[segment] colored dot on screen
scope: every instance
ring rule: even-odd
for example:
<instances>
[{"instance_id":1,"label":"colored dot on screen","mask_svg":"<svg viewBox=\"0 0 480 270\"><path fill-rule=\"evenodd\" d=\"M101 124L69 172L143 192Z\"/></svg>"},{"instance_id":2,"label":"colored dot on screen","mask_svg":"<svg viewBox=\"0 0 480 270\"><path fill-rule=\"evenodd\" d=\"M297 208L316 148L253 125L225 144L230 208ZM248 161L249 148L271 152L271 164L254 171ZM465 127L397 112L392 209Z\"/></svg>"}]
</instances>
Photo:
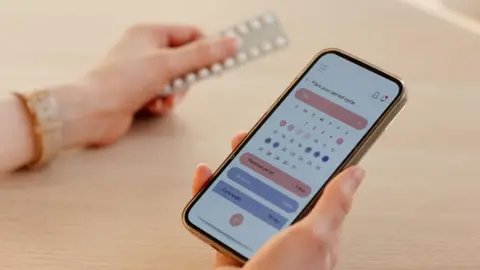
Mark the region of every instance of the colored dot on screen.
<instances>
[{"instance_id":1,"label":"colored dot on screen","mask_svg":"<svg viewBox=\"0 0 480 270\"><path fill-rule=\"evenodd\" d=\"M316 157L319 157L320 156L320 152L318 151L313 154L315 158Z\"/></svg>"},{"instance_id":2,"label":"colored dot on screen","mask_svg":"<svg viewBox=\"0 0 480 270\"><path fill-rule=\"evenodd\" d=\"M323 162L327 162L329 159L329 157L327 156L323 156L322 159Z\"/></svg>"},{"instance_id":3,"label":"colored dot on screen","mask_svg":"<svg viewBox=\"0 0 480 270\"><path fill-rule=\"evenodd\" d=\"M265 143L267 143L267 144L271 142L271 138L267 138L266 140L265 138Z\"/></svg>"},{"instance_id":4,"label":"colored dot on screen","mask_svg":"<svg viewBox=\"0 0 480 270\"><path fill-rule=\"evenodd\" d=\"M276 141L273 145L274 148L277 148L280 144L277 142Z\"/></svg>"},{"instance_id":5,"label":"colored dot on screen","mask_svg":"<svg viewBox=\"0 0 480 270\"><path fill-rule=\"evenodd\" d=\"M244 219L243 215L239 214L235 214L233 215L232 215L229 221L231 225L231 226L235 227L241 225L243 223Z\"/></svg>"},{"instance_id":6,"label":"colored dot on screen","mask_svg":"<svg viewBox=\"0 0 480 270\"><path fill-rule=\"evenodd\" d=\"M307 147L305 150L306 153L310 153L312 150L312 148L311 147Z\"/></svg>"}]
</instances>

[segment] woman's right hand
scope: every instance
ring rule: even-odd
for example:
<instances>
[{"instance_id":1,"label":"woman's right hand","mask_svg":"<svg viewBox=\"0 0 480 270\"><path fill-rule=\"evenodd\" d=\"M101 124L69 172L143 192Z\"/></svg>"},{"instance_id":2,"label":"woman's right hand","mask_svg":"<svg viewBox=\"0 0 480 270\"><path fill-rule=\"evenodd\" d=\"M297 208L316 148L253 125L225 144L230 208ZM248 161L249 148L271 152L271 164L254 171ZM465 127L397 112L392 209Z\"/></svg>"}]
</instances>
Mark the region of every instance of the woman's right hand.
<instances>
[{"instance_id":1,"label":"woman's right hand","mask_svg":"<svg viewBox=\"0 0 480 270\"><path fill-rule=\"evenodd\" d=\"M239 265L236 261L220 253L217 254L215 270L231 270L235 269L254 270L333 270L337 263L339 238L343 222L351 207L354 195L365 175L363 169L356 167L350 167L333 179L328 185L321 198L313 209L305 218L273 237L243 266ZM211 177L212 173L210 169L204 165L200 165L195 174L193 191L195 195L208 181ZM232 139L232 147L234 148L245 138L245 133L240 133Z\"/></svg>"},{"instance_id":2,"label":"woman's right hand","mask_svg":"<svg viewBox=\"0 0 480 270\"><path fill-rule=\"evenodd\" d=\"M238 40L233 37L205 37L199 29L193 26L183 25L171 25L144 24L131 27L100 63L78 79L65 85L50 87L57 101L63 124L64 148L108 145L120 139L130 128L135 115L140 111L146 110L155 115L168 113L183 96L184 91L162 98L158 98L169 82L178 77L212 65L234 55L238 49Z\"/></svg>"}]
</instances>

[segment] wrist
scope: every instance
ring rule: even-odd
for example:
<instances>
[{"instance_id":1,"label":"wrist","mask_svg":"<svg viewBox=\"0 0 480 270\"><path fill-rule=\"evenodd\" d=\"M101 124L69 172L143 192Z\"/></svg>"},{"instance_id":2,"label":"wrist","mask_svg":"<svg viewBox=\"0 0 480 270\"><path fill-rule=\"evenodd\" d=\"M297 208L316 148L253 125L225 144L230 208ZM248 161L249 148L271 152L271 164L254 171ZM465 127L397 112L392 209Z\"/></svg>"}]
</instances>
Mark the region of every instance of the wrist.
<instances>
[{"instance_id":1,"label":"wrist","mask_svg":"<svg viewBox=\"0 0 480 270\"><path fill-rule=\"evenodd\" d=\"M60 117L62 124L62 147L64 150L78 147L84 147L101 137L105 129L101 124L100 115L95 107L98 103L92 95L92 87L86 81L73 81L73 82L57 85L49 88L54 96L57 103Z\"/></svg>"},{"instance_id":2,"label":"wrist","mask_svg":"<svg viewBox=\"0 0 480 270\"><path fill-rule=\"evenodd\" d=\"M122 110L118 104L119 102L114 97L110 96L102 84L88 77L85 77L79 80L49 88L52 92L57 102L62 123L63 143L63 149L68 149L77 147L96 146L100 146L109 144L117 140L129 128L132 118L132 116L129 110Z\"/></svg>"}]
</instances>

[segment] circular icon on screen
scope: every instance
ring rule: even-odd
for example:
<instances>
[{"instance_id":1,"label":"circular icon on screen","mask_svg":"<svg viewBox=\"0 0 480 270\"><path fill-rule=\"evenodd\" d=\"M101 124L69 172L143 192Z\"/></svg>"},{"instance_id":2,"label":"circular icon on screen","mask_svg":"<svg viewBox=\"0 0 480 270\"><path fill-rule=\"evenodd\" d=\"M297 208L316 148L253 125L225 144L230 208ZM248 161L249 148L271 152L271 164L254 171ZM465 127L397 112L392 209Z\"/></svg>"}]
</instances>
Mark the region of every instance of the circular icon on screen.
<instances>
[{"instance_id":1,"label":"circular icon on screen","mask_svg":"<svg viewBox=\"0 0 480 270\"><path fill-rule=\"evenodd\" d=\"M321 153L319 151L315 151L317 152L314 152L313 156L314 154L314 157L319 157Z\"/></svg>"},{"instance_id":2,"label":"circular icon on screen","mask_svg":"<svg viewBox=\"0 0 480 270\"><path fill-rule=\"evenodd\" d=\"M327 156L323 156L322 159L323 162L327 162L329 159L329 157Z\"/></svg>"},{"instance_id":3,"label":"circular icon on screen","mask_svg":"<svg viewBox=\"0 0 480 270\"><path fill-rule=\"evenodd\" d=\"M294 129L294 125L290 125L286 128L290 131L292 131Z\"/></svg>"},{"instance_id":4,"label":"circular icon on screen","mask_svg":"<svg viewBox=\"0 0 480 270\"><path fill-rule=\"evenodd\" d=\"M280 126L282 126L282 127L286 125L286 121L285 120L281 120L283 121L280 121Z\"/></svg>"},{"instance_id":5,"label":"circular icon on screen","mask_svg":"<svg viewBox=\"0 0 480 270\"><path fill-rule=\"evenodd\" d=\"M344 141L344 139L342 138L338 138L336 141L338 145L341 145Z\"/></svg>"},{"instance_id":6,"label":"circular icon on screen","mask_svg":"<svg viewBox=\"0 0 480 270\"><path fill-rule=\"evenodd\" d=\"M242 224L244 220L244 216L241 214L238 213L231 216L229 222L231 226L236 227Z\"/></svg>"}]
</instances>

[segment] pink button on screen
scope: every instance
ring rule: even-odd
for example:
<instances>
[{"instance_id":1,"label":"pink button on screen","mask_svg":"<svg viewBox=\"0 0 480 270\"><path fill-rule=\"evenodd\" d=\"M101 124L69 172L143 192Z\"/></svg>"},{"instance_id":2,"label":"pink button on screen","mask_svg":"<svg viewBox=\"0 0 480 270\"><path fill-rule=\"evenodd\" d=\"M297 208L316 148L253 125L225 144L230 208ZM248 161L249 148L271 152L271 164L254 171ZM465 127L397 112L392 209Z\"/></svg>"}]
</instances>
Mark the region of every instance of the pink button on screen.
<instances>
[{"instance_id":1,"label":"pink button on screen","mask_svg":"<svg viewBox=\"0 0 480 270\"><path fill-rule=\"evenodd\" d=\"M366 127L368 123L366 119L333 102L320 96L309 90L302 88L295 93L295 97L299 100L315 108L336 119L358 130L362 130Z\"/></svg>"},{"instance_id":2,"label":"pink button on screen","mask_svg":"<svg viewBox=\"0 0 480 270\"><path fill-rule=\"evenodd\" d=\"M307 197L311 192L311 188L307 185L289 175L277 168L254 155L250 153L244 153L240 158L241 163L257 173L272 181L281 186L287 190L301 197Z\"/></svg>"},{"instance_id":3,"label":"pink button on screen","mask_svg":"<svg viewBox=\"0 0 480 270\"><path fill-rule=\"evenodd\" d=\"M244 220L244 216L238 213L233 215L230 218L229 223L234 227L236 227L242 224Z\"/></svg>"}]
</instances>

